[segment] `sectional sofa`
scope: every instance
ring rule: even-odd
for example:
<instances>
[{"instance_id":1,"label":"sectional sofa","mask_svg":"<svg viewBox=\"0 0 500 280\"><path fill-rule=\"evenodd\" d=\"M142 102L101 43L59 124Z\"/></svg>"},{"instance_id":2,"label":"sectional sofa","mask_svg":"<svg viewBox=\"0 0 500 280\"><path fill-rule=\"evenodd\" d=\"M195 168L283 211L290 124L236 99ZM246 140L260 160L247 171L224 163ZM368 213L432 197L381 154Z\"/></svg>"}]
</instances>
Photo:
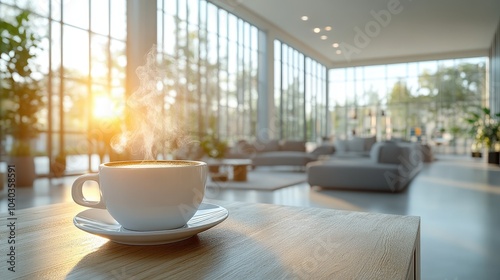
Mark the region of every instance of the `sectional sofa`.
<instances>
[{"instance_id":1,"label":"sectional sofa","mask_svg":"<svg viewBox=\"0 0 500 280\"><path fill-rule=\"evenodd\" d=\"M251 159L253 167L262 166L297 166L305 168L307 163L318 160L321 155L332 155L335 151L335 146L326 144L319 146L311 152L306 151L306 141L282 141L276 140L262 141L258 141L251 143L245 140L240 140L227 149L224 158L229 159ZM206 156L201 149L196 141L184 145L174 153L174 159L188 159L199 160Z\"/></svg>"},{"instance_id":2,"label":"sectional sofa","mask_svg":"<svg viewBox=\"0 0 500 280\"><path fill-rule=\"evenodd\" d=\"M254 144L256 152L252 157L252 162L254 167L263 166L294 166L305 167L310 162L316 161L322 155L332 155L335 151L335 146L326 144L318 146L317 148L310 152L306 152L306 141L286 141L270 140L265 142L258 142Z\"/></svg>"},{"instance_id":3,"label":"sectional sofa","mask_svg":"<svg viewBox=\"0 0 500 280\"><path fill-rule=\"evenodd\" d=\"M419 173L423 165L423 157L421 145L414 143L410 143L386 141L373 144L368 157L359 156L339 157L336 155L327 161L318 161L307 164L308 183L312 186L319 186L325 188L380 191L398 192L404 190L415 176Z\"/></svg>"},{"instance_id":4,"label":"sectional sofa","mask_svg":"<svg viewBox=\"0 0 500 280\"><path fill-rule=\"evenodd\" d=\"M369 157L372 146L376 143L376 136L371 136L369 137L354 137L350 139L346 140L342 140L340 139L335 141L335 150L336 148L335 156L338 158L352 158Z\"/></svg>"}]
</instances>

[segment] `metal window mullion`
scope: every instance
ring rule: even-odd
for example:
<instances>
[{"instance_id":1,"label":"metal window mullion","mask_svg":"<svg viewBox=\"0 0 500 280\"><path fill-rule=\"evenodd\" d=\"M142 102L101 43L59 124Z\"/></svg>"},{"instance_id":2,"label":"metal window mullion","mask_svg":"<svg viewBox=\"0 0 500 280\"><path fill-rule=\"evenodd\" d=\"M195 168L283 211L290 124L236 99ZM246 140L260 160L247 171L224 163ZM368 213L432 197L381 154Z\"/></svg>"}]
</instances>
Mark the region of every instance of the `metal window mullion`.
<instances>
[{"instance_id":1,"label":"metal window mullion","mask_svg":"<svg viewBox=\"0 0 500 280\"><path fill-rule=\"evenodd\" d=\"M186 95L188 96L186 105L186 116L188 119L189 123L191 122L190 115L191 117L190 111L191 113L191 101L192 97L189 91L189 76L190 63L188 55L189 51L190 44L189 39L189 28L188 24L189 12L188 3L186 0L184 9L186 10L185 30L185 46L183 46L186 50L184 55L185 69L184 68L185 80L186 82L184 86L185 94Z\"/></svg>"},{"instance_id":2,"label":"metal window mullion","mask_svg":"<svg viewBox=\"0 0 500 280\"><path fill-rule=\"evenodd\" d=\"M216 92L217 100L217 128L220 132L222 129L221 121L222 113L220 101L221 96L220 77L221 69L220 56L221 58L220 51L220 40L224 39L219 36L220 32L220 13L218 10L217 15L217 39L216 43L217 49L217 66L216 70L217 76L216 80L217 80ZM208 23L205 26L205 33L207 37L206 51L207 55L207 62L208 60L208 52L209 48L208 39ZM227 125L226 123L225 134L228 134ZM211 103L207 103L207 108L211 107ZM207 13L208 5L206 10L205 8L205 13ZM208 19L208 14L204 17ZM226 19L227 22L227 16ZM228 123L228 121L225 122Z\"/></svg>"},{"instance_id":3,"label":"metal window mullion","mask_svg":"<svg viewBox=\"0 0 500 280\"><path fill-rule=\"evenodd\" d=\"M108 85L108 93L111 93L112 89L112 61L111 56L112 58L111 45L111 0L108 0L108 37L107 35L108 43L108 49L107 47L108 55L108 75L107 79Z\"/></svg>"},{"instance_id":4,"label":"metal window mullion","mask_svg":"<svg viewBox=\"0 0 500 280\"><path fill-rule=\"evenodd\" d=\"M280 79L280 92L281 90L280 99L280 137L278 138L282 139L284 135L284 122L283 118L284 104L283 105L284 99L284 95L285 93L283 87L284 62L283 59L284 55L283 54L285 48L284 44L280 41L281 50L280 57L281 55L281 60Z\"/></svg>"},{"instance_id":5,"label":"metal window mullion","mask_svg":"<svg viewBox=\"0 0 500 280\"><path fill-rule=\"evenodd\" d=\"M302 97L303 95L302 109L304 113L303 116L303 124L304 122L303 131L303 140L307 140L308 135L307 134L307 126L308 128L307 121L307 115L306 111L307 103L306 99L307 93L307 86L306 61L306 57L304 56L302 61L303 69L302 74L301 72L303 79L303 92ZM313 101L312 99L311 102Z\"/></svg>"},{"instance_id":6,"label":"metal window mullion","mask_svg":"<svg viewBox=\"0 0 500 280\"><path fill-rule=\"evenodd\" d=\"M197 50L198 54L197 67L197 83L198 105L198 131L202 130L204 126L203 121L203 113L202 115L203 110L201 101L202 97L202 93L203 94L207 95L207 91L201 89L201 76L200 72L201 66L201 40L198 40L198 45ZM198 27L199 27L201 18L200 13L200 0L198 0L198 7L197 11L198 11L197 15L198 21ZM200 28L197 29L198 38L200 38L201 31ZM189 20L189 9L188 12L188 17L187 17Z\"/></svg>"},{"instance_id":7,"label":"metal window mullion","mask_svg":"<svg viewBox=\"0 0 500 280\"><path fill-rule=\"evenodd\" d=\"M161 21L162 25L162 26L159 31L157 28L156 39L157 42L155 50L157 54L160 53L162 57L162 61L165 56L164 51L164 30L165 14L163 6L163 1L161 1L161 6L159 10L160 10L161 15L159 19L158 18L158 2L157 0L156 9L157 21ZM163 97L160 102L161 102L161 115L163 119L165 115L165 93L166 92L162 91ZM161 147L161 151L160 153L164 159L165 157L166 159L165 151L166 143L162 142L160 143ZM165 127L165 123L162 121L160 121L160 129L161 133L164 133ZM162 42L161 43L161 48L158 47L158 41ZM161 35L160 34L161 37L159 41L158 39L158 31ZM165 89L165 86L163 81L162 80L163 89ZM110 66L110 73L111 71L111 64ZM110 56L110 61L111 59L111 54ZM107 33L111 34L111 32ZM154 59L158 59L157 57Z\"/></svg>"},{"instance_id":8,"label":"metal window mullion","mask_svg":"<svg viewBox=\"0 0 500 280\"><path fill-rule=\"evenodd\" d=\"M229 70L230 51L229 53L231 41L229 39L230 36L229 31L229 21L230 17L228 16L225 23L226 25L226 30L228 30L227 35L226 54L227 54L226 73L227 78L226 85L226 93L225 91L226 97L226 102L225 106L226 110L226 120L226 132L229 133L230 131L230 125L229 118L230 120L229 100L229 79L230 75L228 70Z\"/></svg>"},{"instance_id":9,"label":"metal window mullion","mask_svg":"<svg viewBox=\"0 0 500 280\"><path fill-rule=\"evenodd\" d=\"M48 128L47 143L47 147L49 162L52 162L53 156L52 158L53 150L53 137L52 133L53 129L52 114L52 102L53 86L52 59L52 45L53 44L49 43L48 58L48 63L49 67L48 72L48 88L47 92L48 96L47 105L47 120ZM52 1L49 1L49 15L48 20L49 24L48 29L49 39L48 37L49 42L52 42ZM61 146L58 151L61 152ZM49 173L50 175L50 170Z\"/></svg>"},{"instance_id":10,"label":"metal window mullion","mask_svg":"<svg viewBox=\"0 0 500 280\"><path fill-rule=\"evenodd\" d=\"M247 131L248 135L244 135L246 136L250 136L252 132L252 124L254 121L255 114L254 116L253 111L254 105L253 107L252 83L253 79L252 78L252 71L253 67L252 58L252 54L254 50L252 48L252 28L250 25L249 30L250 34L249 35L249 44L248 49L249 55L248 76L248 83L249 89L248 87L249 103L249 121Z\"/></svg>"},{"instance_id":11,"label":"metal window mullion","mask_svg":"<svg viewBox=\"0 0 500 280\"><path fill-rule=\"evenodd\" d=\"M240 19L238 24L242 27L237 31L242 33L242 39L239 43L239 48L238 48L241 52L241 57L240 61L241 67L241 75L240 79L241 89L240 88L241 94L241 105L238 101L238 106L241 112L240 117L240 125L242 125L238 127L238 135L244 135L244 129L247 118L247 112L245 108L246 96L245 97L246 85L246 76L245 72L246 68L245 61L245 41L246 37L245 26L245 22Z\"/></svg>"},{"instance_id":12,"label":"metal window mullion","mask_svg":"<svg viewBox=\"0 0 500 280\"><path fill-rule=\"evenodd\" d=\"M241 86L240 92L241 102L242 103L238 102L240 114L240 126L238 126L238 135L242 135L243 133L246 120L246 115L247 113L245 109L245 104L246 100L245 95L245 84L246 82L245 77L246 77L245 72L245 44L244 44L246 37L245 26L245 22L239 18L239 25L242 27L237 32L242 32L241 36L242 38L241 42L239 39L239 45L238 49L240 50L241 54L241 58L239 63L241 64L240 70L241 76L237 78L242 80L239 82Z\"/></svg>"},{"instance_id":13,"label":"metal window mullion","mask_svg":"<svg viewBox=\"0 0 500 280\"><path fill-rule=\"evenodd\" d=\"M199 134L201 139L202 134L206 132L206 127L208 127L210 122L208 117L211 112L212 100L214 97L211 92L209 86L206 86L209 84L208 68L207 66L209 62L208 59L209 50L208 35L208 2L205 1L206 5L204 10L199 9L199 23L201 23L201 13L203 12L206 20L203 31L205 35L205 40L206 42L204 47L205 53L205 71L206 79L205 81L206 89L205 93L206 97L206 104L204 108L202 108L204 113L207 117L205 120L206 125L201 128ZM220 94L220 90L218 87L215 93L217 100L217 110L216 115L217 121L216 126L218 132L221 128L220 125L220 106L219 102ZM219 75L219 69L218 71L219 66L217 66L217 75ZM217 49L217 57L218 55L219 49ZM217 64L221 63L217 59ZM203 0L200 0L200 4ZM218 39L217 41L217 47L218 45Z\"/></svg>"},{"instance_id":14,"label":"metal window mullion","mask_svg":"<svg viewBox=\"0 0 500 280\"><path fill-rule=\"evenodd\" d=\"M89 42L88 44L89 48L88 52L89 58L89 66L87 78L87 92L90 100L89 105L87 111L87 126L88 130L87 133L91 133L92 128L91 121L91 113L94 105L93 100L92 87L91 82L92 84L92 73L91 75L92 67L92 39L91 26L92 22L91 13L91 1L88 2L89 8L89 13L88 18L89 16L88 34ZM92 153L92 148L89 141L88 150L88 167L89 165L88 171L90 172L92 169L91 163L92 163L91 159Z\"/></svg>"},{"instance_id":15,"label":"metal window mullion","mask_svg":"<svg viewBox=\"0 0 500 280\"><path fill-rule=\"evenodd\" d=\"M323 136L327 136L332 133L328 130L331 130L331 120L329 110L330 98L330 89L329 84L330 82L328 72L329 74L329 70L325 67L323 67L324 73L325 83L324 81L325 89L325 98L326 102L324 111L325 117L324 127Z\"/></svg>"},{"instance_id":16,"label":"metal window mullion","mask_svg":"<svg viewBox=\"0 0 500 280\"><path fill-rule=\"evenodd\" d=\"M60 4L61 21L60 28L60 56L60 71L59 76L60 80L59 85L59 123L59 143L60 147L64 147L64 112L63 107L64 93L63 95L64 89L64 55L63 57L64 49L64 43L63 45L64 37L64 25L63 21L64 17L63 8L63 1L61 1Z\"/></svg>"},{"instance_id":17,"label":"metal window mullion","mask_svg":"<svg viewBox=\"0 0 500 280\"><path fill-rule=\"evenodd\" d=\"M235 110L236 112L235 116L236 120L236 132L238 135L239 131L239 126L241 119L239 112L240 106L239 94L240 92L239 81L238 72L240 68L240 51L239 34L240 28L239 28L241 20L237 17L236 24L236 60L235 58L236 64L236 80L235 78L236 85L236 89L235 96L237 101Z\"/></svg>"}]
</instances>

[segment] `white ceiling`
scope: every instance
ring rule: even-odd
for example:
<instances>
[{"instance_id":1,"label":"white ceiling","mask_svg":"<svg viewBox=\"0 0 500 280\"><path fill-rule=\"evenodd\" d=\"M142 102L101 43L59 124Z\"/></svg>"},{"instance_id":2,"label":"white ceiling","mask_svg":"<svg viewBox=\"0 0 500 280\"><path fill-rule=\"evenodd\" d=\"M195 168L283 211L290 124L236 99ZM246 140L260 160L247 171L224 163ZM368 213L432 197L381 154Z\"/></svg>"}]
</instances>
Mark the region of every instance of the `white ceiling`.
<instances>
[{"instance_id":1,"label":"white ceiling","mask_svg":"<svg viewBox=\"0 0 500 280\"><path fill-rule=\"evenodd\" d=\"M302 46L298 49L306 49L329 63L334 67L445 58L487 55L500 18L500 0L224 0L220 2L232 3L233 8L237 5L239 9L246 10L256 14L264 22L281 30L283 35L292 37ZM377 21L375 14L384 15L382 22ZM316 26L322 29L318 35L312 31ZM325 31L324 26L332 26L332 31ZM331 47L334 42L341 44L339 48ZM300 20L303 15L310 17L307 21ZM327 35L327 40L321 40L320 35ZM343 50L343 54L336 54L337 49ZM390 13L390 19L386 17Z\"/></svg>"}]
</instances>

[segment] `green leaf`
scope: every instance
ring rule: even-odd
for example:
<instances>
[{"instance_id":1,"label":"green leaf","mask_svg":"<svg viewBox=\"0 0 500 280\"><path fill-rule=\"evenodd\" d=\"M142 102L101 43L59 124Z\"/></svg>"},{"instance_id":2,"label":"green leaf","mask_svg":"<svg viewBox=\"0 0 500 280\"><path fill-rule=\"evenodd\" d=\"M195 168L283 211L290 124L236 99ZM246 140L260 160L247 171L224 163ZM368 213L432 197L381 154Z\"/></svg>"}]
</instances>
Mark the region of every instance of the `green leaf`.
<instances>
[{"instance_id":1,"label":"green leaf","mask_svg":"<svg viewBox=\"0 0 500 280\"><path fill-rule=\"evenodd\" d=\"M11 135L19 142L25 142L30 138L36 137L39 133L40 124L38 118L39 111L45 106L44 91L39 81L33 78L33 74L39 66L34 63L39 52L35 49L40 49L41 37L33 28L31 20L31 12L27 10L23 10L12 19L10 20L6 17L0 19L0 33L1 37L0 46L0 65L4 65L5 67L0 68L0 95L2 100L8 100L8 107L0 116L0 122L2 125L2 133L6 132Z\"/></svg>"}]
</instances>

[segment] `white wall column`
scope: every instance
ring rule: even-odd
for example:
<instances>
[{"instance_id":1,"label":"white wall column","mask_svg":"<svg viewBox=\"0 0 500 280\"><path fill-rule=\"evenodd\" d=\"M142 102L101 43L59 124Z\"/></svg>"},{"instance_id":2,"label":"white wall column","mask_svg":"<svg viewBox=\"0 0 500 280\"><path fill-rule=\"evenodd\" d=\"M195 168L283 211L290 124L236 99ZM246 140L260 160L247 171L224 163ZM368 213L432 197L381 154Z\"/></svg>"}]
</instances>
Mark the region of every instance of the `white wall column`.
<instances>
[{"instance_id":1,"label":"white wall column","mask_svg":"<svg viewBox=\"0 0 500 280\"><path fill-rule=\"evenodd\" d=\"M146 55L152 47L157 41L157 0L127 0L127 65L126 69L127 81L127 96L129 96L136 90L139 85L139 80L136 73L136 70L139 66L144 65Z\"/></svg>"},{"instance_id":2,"label":"white wall column","mask_svg":"<svg viewBox=\"0 0 500 280\"><path fill-rule=\"evenodd\" d=\"M271 37L269 32L266 33L262 32L259 37L259 49L265 50L259 54L259 94L258 103L257 126L257 133L256 137L259 139L266 140L272 139L277 137L275 125L274 106L274 40L272 35Z\"/></svg>"},{"instance_id":3,"label":"white wall column","mask_svg":"<svg viewBox=\"0 0 500 280\"><path fill-rule=\"evenodd\" d=\"M145 64L146 60L146 55L157 42L157 0L127 0L127 42L126 53L127 57L126 76L126 95L128 99L139 87L140 81L136 73L137 68ZM133 113L127 105L125 109L127 129L134 129L135 125L140 125L140 116L133 116ZM129 159L144 159L144 153L140 147L141 143L128 143L132 146Z\"/></svg>"}]
</instances>

